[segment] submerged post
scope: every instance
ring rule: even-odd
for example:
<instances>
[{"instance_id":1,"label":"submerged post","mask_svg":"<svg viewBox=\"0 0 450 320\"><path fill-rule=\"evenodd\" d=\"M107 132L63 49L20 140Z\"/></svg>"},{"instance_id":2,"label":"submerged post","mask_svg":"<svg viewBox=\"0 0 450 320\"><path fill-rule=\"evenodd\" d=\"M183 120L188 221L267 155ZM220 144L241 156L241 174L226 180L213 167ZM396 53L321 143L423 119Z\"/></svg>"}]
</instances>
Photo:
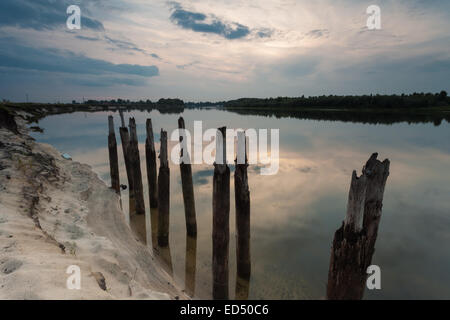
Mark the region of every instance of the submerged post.
<instances>
[{"instance_id":1,"label":"submerged post","mask_svg":"<svg viewBox=\"0 0 450 320\"><path fill-rule=\"evenodd\" d=\"M214 164L213 189L213 231L212 235L213 241L213 299L225 300L229 298L228 282L229 276L228 262L229 256L229 222L230 200L230 170L226 162L226 127L221 127L218 132L216 139L216 161Z\"/></svg>"},{"instance_id":2,"label":"submerged post","mask_svg":"<svg viewBox=\"0 0 450 320\"><path fill-rule=\"evenodd\" d=\"M157 208L158 206L157 180L157 175L156 154L154 142L154 137L151 119L147 119L146 124L147 139L146 140L146 158L147 174L149 193L149 198L150 208Z\"/></svg>"},{"instance_id":3,"label":"submerged post","mask_svg":"<svg viewBox=\"0 0 450 320\"><path fill-rule=\"evenodd\" d=\"M167 132L161 129L161 146L159 158L160 158L160 164L158 180L158 212L159 210L158 219L158 246L163 247L168 246L169 242L169 221L170 199L170 171L168 163L167 136Z\"/></svg>"},{"instance_id":4,"label":"submerged post","mask_svg":"<svg viewBox=\"0 0 450 320\"><path fill-rule=\"evenodd\" d=\"M114 127L114 120L112 114L108 118L109 131L108 140L109 159L110 165L111 187L116 193L120 195L120 188L119 167L118 160L117 145Z\"/></svg>"},{"instance_id":5,"label":"submerged post","mask_svg":"<svg viewBox=\"0 0 450 320\"><path fill-rule=\"evenodd\" d=\"M130 117L129 121L130 135L129 151L129 155L133 178L133 183L135 199L135 215L130 215L130 223L132 230L134 230L139 237L140 240L146 243L145 207L142 178L140 163L140 157L138 145L138 139L137 135L135 119Z\"/></svg>"},{"instance_id":6,"label":"submerged post","mask_svg":"<svg viewBox=\"0 0 450 320\"><path fill-rule=\"evenodd\" d=\"M389 175L389 169L390 163L387 159L381 162L377 159L378 154L374 153L363 168L361 177L357 177L356 171L353 172L348 201L346 218L341 227L335 234L331 254L327 288L327 299L338 300L359 300L363 298L367 277L367 268L371 265L377 234L378 227L381 217L382 203L386 181ZM361 227L361 219L363 222Z\"/></svg>"},{"instance_id":7,"label":"submerged post","mask_svg":"<svg viewBox=\"0 0 450 320\"><path fill-rule=\"evenodd\" d=\"M188 144L187 138L185 132L185 124L184 120L181 116L178 121L178 125L180 130L180 137L179 139L181 147L180 162L180 167L182 187L185 212L185 214L187 235L192 237L196 237L197 233L196 213L195 208L194 188L193 187L192 170L190 160L190 156L188 152Z\"/></svg>"},{"instance_id":8,"label":"submerged post","mask_svg":"<svg viewBox=\"0 0 450 320\"><path fill-rule=\"evenodd\" d=\"M237 133L238 142L237 143L237 152L236 167L234 176L235 194L236 218L236 240L237 276L244 279L249 279L251 271L250 250L250 195L248 183L247 167L248 167L246 151L246 141L245 132L242 131Z\"/></svg>"}]
</instances>

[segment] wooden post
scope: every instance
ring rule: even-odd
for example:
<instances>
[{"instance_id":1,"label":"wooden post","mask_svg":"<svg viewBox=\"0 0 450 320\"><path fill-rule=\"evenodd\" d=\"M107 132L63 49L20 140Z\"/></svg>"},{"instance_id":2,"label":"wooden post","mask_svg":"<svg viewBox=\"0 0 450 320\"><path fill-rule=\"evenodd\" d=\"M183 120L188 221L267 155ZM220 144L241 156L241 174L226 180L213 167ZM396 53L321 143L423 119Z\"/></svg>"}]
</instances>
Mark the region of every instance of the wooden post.
<instances>
[{"instance_id":1,"label":"wooden post","mask_svg":"<svg viewBox=\"0 0 450 320\"><path fill-rule=\"evenodd\" d=\"M121 138L123 154L125 163L128 182L129 204L129 216L135 214L135 200L133 182L133 173L132 166L130 162L129 147L130 141L128 129L123 126L119 128Z\"/></svg>"},{"instance_id":2,"label":"wooden post","mask_svg":"<svg viewBox=\"0 0 450 320\"><path fill-rule=\"evenodd\" d=\"M129 121L130 137L129 150L128 152L132 171L133 179L132 177L133 183L135 199L135 215L130 215L130 223L131 227L135 232L143 243L146 243L145 207L142 178L140 163L140 156L138 146L138 139L137 135L135 119L130 117Z\"/></svg>"},{"instance_id":3,"label":"wooden post","mask_svg":"<svg viewBox=\"0 0 450 320\"><path fill-rule=\"evenodd\" d=\"M338 300L359 300L363 298L367 276L367 267L371 265L377 234L378 227L381 216L382 203L385 186L389 172L390 161L386 159L382 163L377 158L378 154L374 153L363 168L362 176L358 178L356 172L353 172L348 201L346 218L341 227L336 232L334 237L330 261L327 290L327 299Z\"/></svg>"},{"instance_id":4,"label":"wooden post","mask_svg":"<svg viewBox=\"0 0 450 320\"><path fill-rule=\"evenodd\" d=\"M186 139L184 139L186 135L181 132L185 130L185 124L184 120L181 116L178 121L178 125L180 130L180 137L179 139L181 147L182 147L180 157L181 158L180 167L183 196L185 212L186 226L187 234L192 237L195 237L197 234L197 227L196 218L195 203L193 183L192 174L192 170L190 160L190 156L188 152L188 148Z\"/></svg>"},{"instance_id":5,"label":"wooden post","mask_svg":"<svg viewBox=\"0 0 450 320\"><path fill-rule=\"evenodd\" d=\"M126 127L125 124L125 122L123 112L122 110L119 110L119 113L121 121L121 127Z\"/></svg>"},{"instance_id":6,"label":"wooden post","mask_svg":"<svg viewBox=\"0 0 450 320\"><path fill-rule=\"evenodd\" d=\"M251 268L250 253L250 195L248 183L247 167L248 167L246 152L246 141L245 132L241 131L238 134L236 167L234 176L235 192L236 220L236 243L237 257L237 276L244 279L250 279Z\"/></svg>"},{"instance_id":7,"label":"wooden post","mask_svg":"<svg viewBox=\"0 0 450 320\"><path fill-rule=\"evenodd\" d=\"M114 121L113 116L110 115L108 118L109 131L108 140L109 159L110 165L111 187L113 189L120 195L120 188L119 167L118 162L117 145L114 127Z\"/></svg>"},{"instance_id":8,"label":"wooden post","mask_svg":"<svg viewBox=\"0 0 450 320\"><path fill-rule=\"evenodd\" d=\"M170 171L168 163L167 138L167 132L161 129L161 136L160 163L159 173L158 180L158 212L159 210L158 219L158 246L163 247L168 246L169 240L169 221L170 199Z\"/></svg>"},{"instance_id":9,"label":"wooden post","mask_svg":"<svg viewBox=\"0 0 450 320\"><path fill-rule=\"evenodd\" d=\"M363 227L366 232L367 236L370 241L369 249L370 259L375 251L375 242L377 237L379 224L381 219L383 197L387 179L389 175L390 163L387 159L381 162L377 159L378 154L374 153L368 161L363 169L363 172L367 177L368 182L365 199L364 208ZM370 264L371 260L366 262Z\"/></svg>"},{"instance_id":10,"label":"wooden post","mask_svg":"<svg viewBox=\"0 0 450 320\"><path fill-rule=\"evenodd\" d=\"M146 158L147 174L149 193L149 198L150 208L157 208L158 206L157 179L157 175L156 154L154 142L154 137L151 119L147 119L146 124L147 139L146 140Z\"/></svg>"},{"instance_id":11,"label":"wooden post","mask_svg":"<svg viewBox=\"0 0 450 320\"><path fill-rule=\"evenodd\" d=\"M219 129L219 133L222 137L222 144L219 143L219 139L216 139L216 154L219 153L220 148L223 148L222 153L223 159L219 160L221 164L216 162L214 165L213 188L213 231L212 235L213 241L213 299L225 300L229 298L228 282L229 276L228 262L229 256L229 222L230 200L230 170L226 162L226 128L224 127Z\"/></svg>"},{"instance_id":12,"label":"wooden post","mask_svg":"<svg viewBox=\"0 0 450 320\"><path fill-rule=\"evenodd\" d=\"M196 273L196 260L197 242L197 238L186 235L186 246L185 269L185 289L187 294L191 297L195 296Z\"/></svg>"}]
</instances>

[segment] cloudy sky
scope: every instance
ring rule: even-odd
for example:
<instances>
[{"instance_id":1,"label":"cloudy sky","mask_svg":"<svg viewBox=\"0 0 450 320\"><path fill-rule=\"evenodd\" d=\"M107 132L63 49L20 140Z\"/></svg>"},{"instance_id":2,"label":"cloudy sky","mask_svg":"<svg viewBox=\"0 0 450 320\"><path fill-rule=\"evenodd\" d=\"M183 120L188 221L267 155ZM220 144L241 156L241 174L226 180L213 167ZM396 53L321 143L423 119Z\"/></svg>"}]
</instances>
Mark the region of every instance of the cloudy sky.
<instances>
[{"instance_id":1,"label":"cloudy sky","mask_svg":"<svg viewBox=\"0 0 450 320\"><path fill-rule=\"evenodd\" d=\"M178 97L188 101L225 100L242 97L298 96L302 95L392 93L450 90L450 0L194 0L182 1L136 0L0 0L0 100L25 101L27 93L30 101L55 102L88 99L107 99L116 98L157 100L162 97ZM366 8L374 3L381 7L381 30L368 30ZM69 30L66 25L68 5L77 4L81 9L81 30Z\"/></svg>"}]
</instances>

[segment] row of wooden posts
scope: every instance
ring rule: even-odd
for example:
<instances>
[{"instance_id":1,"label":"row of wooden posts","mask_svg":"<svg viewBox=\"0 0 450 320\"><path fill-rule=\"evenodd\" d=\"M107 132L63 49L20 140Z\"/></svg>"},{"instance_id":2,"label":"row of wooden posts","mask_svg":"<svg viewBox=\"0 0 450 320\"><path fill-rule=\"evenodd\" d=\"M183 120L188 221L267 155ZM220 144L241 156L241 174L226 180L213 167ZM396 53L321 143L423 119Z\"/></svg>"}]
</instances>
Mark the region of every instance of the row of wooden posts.
<instances>
[{"instance_id":1,"label":"row of wooden posts","mask_svg":"<svg viewBox=\"0 0 450 320\"><path fill-rule=\"evenodd\" d=\"M223 143L223 159L222 164L214 164L213 189L213 230L212 234L213 250L213 299L228 299L229 267L228 268L229 248L230 177L230 169L226 161L226 143ZM158 209L157 230L157 245L162 248L169 246L170 174L168 159L167 132L162 129L161 133L159 174L157 176L156 155L152 123L151 119L147 119L146 124L147 137L145 147L150 209ZM129 131L125 124L123 115L120 111L121 123L120 134L128 181L130 226L133 231L143 243L147 243L145 224L145 208L143 187L135 119L129 118ZM234 183L235 187L236 222L237 243L236 247L237 255L237 282L248 281L251 273L250 252L250 197L247 172L246 138L244 132L239 132L237 141L238 151L245 155L245 162L236 164ZM197 233L197 227L191 163L186 163L182 160L189 157L183 136L180 130L181 160L180 167L183 197L185 212L187 239L196 239ZM115 134L113 116L108 116L109 130L108 141L110 165L111 186L120 195L120 186L117 144ZM184 119L180 117L178 121L178 129L185 129ZM226 127L219 129L223 137L222 141L226 141Z\"/></svg>"},{"instance_id":2,"label":"row of wooden posts","mask_svg":"<svg viewBox=\"0 0 450 320\"><path fill-rule=\"evenodd\" d=\"M331 253L326 296L333 300L362 299L365 290L367 275L367 269L371 264L381 216L384 191L389 172L390 160L379 161L375 152L363 168L362 175L358 177L355 170L352 175L345 220L334 236ZM226 161L226 143L222 143L223 162L214 164L213 189L213 230L212 234L213 248L213 299L229 299L228 280L230 188L230 169ZM158 246L162 248L167 247L169 243L170 175L167 146L167 132L161 129L160 163L159 172L157 176L155 146L151 119L147 119L146 126L147 137L145 146L150 208L158 208L157 239ZM239 298L246 298L248 294L248 283L251 271L250 250L250 197L247 172L246 138L244 132L239 132L237 144L238 155L245 155L244 165L241 160L236 163L234 179L236 215L237 250L237 272L236 293L242 281L247 281L246 290L240 292ZM130 133L125 125L123 114L120 112L121 120L120 132L129 188L130 226L139 238L146 244L145 215L144 197L135 119L130 117L129 124ZM181 161L180 168L186 222L187 240L186 258L196 252L196 242L197 228L191 164ZM113 117L109 115L109 133L108 140L112 188L120 195L119 167ZM186 274L191 274L190 279L195 279L195 264L186 260ZM188 150L183 145L183 135L180 134L181 151L180 160ZM179 117L178 124L179 129L185 129L184 119ZM226 127L218 128L226 142ZM195 284L190 283L187 287L192 288Z\"/></svg>"}]
</instances>

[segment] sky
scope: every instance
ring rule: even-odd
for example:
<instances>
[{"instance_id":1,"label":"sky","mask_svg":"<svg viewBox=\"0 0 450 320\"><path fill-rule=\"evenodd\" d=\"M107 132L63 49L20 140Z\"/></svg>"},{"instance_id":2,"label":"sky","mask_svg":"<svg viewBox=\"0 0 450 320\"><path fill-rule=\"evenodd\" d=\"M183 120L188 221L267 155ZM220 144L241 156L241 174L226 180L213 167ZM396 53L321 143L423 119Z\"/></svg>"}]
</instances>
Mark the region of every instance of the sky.
<instances>
[{"instance_id":1,"label":"sky","mask_svg":"<svg viewBox=\"0 0 450 320\"><path fill-rule=\"evenodd\" d=\"M219 101L245 97L267 97L336 94L340 95L379 94L450 91L450 1L444 0L191 0L184 1L130 0L0 0L0 99L14 101L59 102L81 101L85 99L104 99L157 100L164 97L180 98L186 101ZM381 30L369 30L366 23L369 16L365 10L371 5L378 5L381 10ZM81 29L70 30L65 23L69 16L66 11L70 5L78 5L81 10Z\"/></svg>"}]
</instances>

